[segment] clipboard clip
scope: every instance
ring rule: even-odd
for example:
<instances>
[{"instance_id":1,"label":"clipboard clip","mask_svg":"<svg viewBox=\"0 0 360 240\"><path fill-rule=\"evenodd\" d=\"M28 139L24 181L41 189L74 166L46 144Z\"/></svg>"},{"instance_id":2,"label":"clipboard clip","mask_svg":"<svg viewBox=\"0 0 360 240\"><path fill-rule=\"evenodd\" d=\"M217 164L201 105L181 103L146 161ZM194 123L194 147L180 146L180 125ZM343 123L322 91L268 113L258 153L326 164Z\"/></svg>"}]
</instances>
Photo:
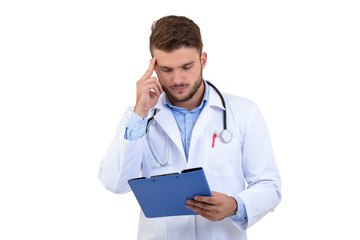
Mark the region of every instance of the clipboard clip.
<instances>
[{"instance_id":1,"label":"clipboard clip","mask_svg":"<svg viewBox=\"0 0 360 240\"><path fill-rule=\"evenodd\" d=\"M175 173L171 173L159 175L155 175L150 177L151 178L161 177L171 175L180 174L177 172L173 172Z\"/></svg>"}]
</instances>

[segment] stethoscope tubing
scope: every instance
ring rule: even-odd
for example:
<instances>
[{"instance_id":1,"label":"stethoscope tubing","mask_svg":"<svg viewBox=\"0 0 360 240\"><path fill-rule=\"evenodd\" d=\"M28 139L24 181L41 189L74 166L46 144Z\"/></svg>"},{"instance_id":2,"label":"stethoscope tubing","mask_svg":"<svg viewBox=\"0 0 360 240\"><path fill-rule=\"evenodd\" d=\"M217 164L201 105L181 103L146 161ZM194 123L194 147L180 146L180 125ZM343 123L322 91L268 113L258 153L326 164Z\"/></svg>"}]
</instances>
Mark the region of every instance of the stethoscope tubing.
<instances>
[{"instance_id":1,"label":"stethoscope tubing","mask_svg":"<svg viewBox=\"0 0 360 240\"><path fill-rule=\"evenodd\" d=\"M222 102L223 108L224 106L223 113L223 128L224 130L227 129L227 123L226 116L227 118L226 110L226 106L224 98L220 91L210 82L208 81L206 81L208 85L209 85L216 91L220 98Z\"/></svg>"}]
</instances>

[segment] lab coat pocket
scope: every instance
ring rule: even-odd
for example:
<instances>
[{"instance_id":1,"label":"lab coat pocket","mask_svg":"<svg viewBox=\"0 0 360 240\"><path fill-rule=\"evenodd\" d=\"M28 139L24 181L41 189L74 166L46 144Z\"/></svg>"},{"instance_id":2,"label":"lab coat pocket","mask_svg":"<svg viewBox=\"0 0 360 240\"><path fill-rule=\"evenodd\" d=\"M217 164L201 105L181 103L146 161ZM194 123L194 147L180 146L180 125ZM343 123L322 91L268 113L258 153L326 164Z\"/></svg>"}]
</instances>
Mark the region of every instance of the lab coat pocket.
<instances>
[{"instance_id":1,"label":"lab coat pocket","mask_svg":"<svg viewBox=\"0 0 360 240\"><path fill-rule=\"evenodd\" d=\"M228 176L232 175L236 167L236 160L239 159L239 140L234 139L229 143L224 143L218 136L215 141L213 145L213 138L206 138L204 148L204 164L205 170L207 175L212 176Z\"/></svg>"}]
</instances>

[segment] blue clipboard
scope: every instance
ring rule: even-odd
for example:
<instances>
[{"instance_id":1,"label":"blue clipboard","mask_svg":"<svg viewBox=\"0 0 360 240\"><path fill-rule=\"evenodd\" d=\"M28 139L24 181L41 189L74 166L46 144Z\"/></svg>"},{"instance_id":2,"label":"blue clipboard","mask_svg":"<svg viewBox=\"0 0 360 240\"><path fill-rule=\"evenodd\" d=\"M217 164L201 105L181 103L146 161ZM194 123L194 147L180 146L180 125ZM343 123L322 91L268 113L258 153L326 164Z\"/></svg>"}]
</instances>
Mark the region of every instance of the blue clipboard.
<instances>
[{"instance_id":1,"label":"blue clipboard","mask_svg":"<svg viewBox=\"0 0 360 240\"><path fill-rule=\"evenodd\" d=\"M189 215L198 215L190 209L186 208L186 201L189 199L193 199L195 195L212 196L205 174L202 168L184 169L181 173L174 173L149 177L151 178L140 178L130 179L128 182L146 217L150 218L170 216Z\"/></svg>"}]
</instances>

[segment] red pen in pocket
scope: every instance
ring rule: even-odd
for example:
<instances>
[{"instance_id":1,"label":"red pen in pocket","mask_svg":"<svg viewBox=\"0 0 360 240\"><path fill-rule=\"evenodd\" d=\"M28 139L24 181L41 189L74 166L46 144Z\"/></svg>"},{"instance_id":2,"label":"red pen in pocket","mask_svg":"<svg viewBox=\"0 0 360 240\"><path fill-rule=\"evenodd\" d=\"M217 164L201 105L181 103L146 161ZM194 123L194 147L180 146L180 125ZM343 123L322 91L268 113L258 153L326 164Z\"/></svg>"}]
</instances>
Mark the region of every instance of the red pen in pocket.
<instances>
[{"instance_id":1,"label":"red pen in pocket","mask_svg":"<svg viewBox=\"0 0 360 240\"><path fill-rule=\"evenodd\" d=\"M212 148L214 148L215 140L217 136L217 132L215 131L213 135L212 146Z\"/></svg>"}]
</instances>

